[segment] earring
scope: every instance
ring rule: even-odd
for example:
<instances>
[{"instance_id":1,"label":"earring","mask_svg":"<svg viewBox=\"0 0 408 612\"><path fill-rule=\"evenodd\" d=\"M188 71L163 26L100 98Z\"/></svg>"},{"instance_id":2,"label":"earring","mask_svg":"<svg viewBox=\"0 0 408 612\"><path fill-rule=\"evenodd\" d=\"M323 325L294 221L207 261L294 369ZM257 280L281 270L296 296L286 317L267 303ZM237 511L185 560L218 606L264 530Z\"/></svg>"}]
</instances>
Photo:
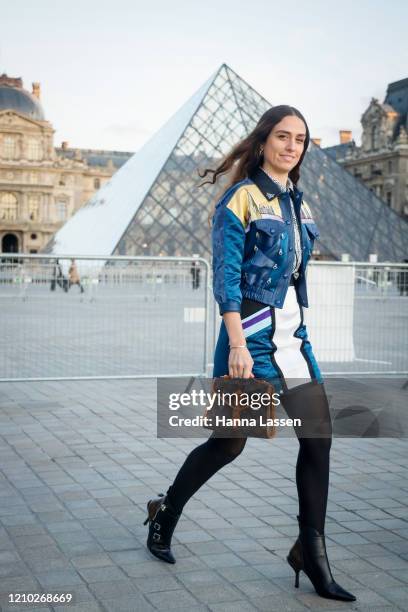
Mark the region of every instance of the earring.
<instances>
[{"instance_id":1,"label":"earring","mask_svg":"<svg viewBox=\"0 0 408 612\"><path fill-rule=\"evenodd\" d=\"M258 153L258 157L261 157L263 155L264 147L262 146L260 146Z\"/></svg>"}]
</instances>

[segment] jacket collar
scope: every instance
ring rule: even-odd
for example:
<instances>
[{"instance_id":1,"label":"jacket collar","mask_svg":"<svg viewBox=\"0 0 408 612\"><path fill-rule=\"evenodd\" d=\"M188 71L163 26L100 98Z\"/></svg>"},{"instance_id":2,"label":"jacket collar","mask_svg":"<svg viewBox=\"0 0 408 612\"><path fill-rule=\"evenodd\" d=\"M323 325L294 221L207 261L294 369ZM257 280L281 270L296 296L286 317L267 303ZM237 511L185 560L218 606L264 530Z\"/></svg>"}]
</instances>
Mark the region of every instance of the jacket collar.
<instances>
[{"instance_id":1,"label":"jacket collar","mask_svg":"<svg viewBox=\"0 0 408 612\"><path fill-rule=\"evenodd\" d=\"M273 180L265 173L261 167L257 167L253 173L249 177L257 186L269 202L271 200L277 196L286 192L279 183ZM289 177L288 182L289 191L296 201L300 200L304 192L300 192Z\"/></svg>"}]
</instances>

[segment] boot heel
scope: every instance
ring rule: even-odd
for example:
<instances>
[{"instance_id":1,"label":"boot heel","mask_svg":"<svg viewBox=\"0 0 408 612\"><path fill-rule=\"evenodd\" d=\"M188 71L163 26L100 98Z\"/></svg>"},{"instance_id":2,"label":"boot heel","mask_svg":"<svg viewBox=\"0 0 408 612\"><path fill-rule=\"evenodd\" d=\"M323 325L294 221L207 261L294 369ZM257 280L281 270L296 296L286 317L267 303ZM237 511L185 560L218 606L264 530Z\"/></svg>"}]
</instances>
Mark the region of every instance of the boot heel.
<instances>
[{"instance_id":1,"label":"boot heel","mask_svg":"<svg viewBox=\"0 0 408 612\"><path fill-rule=\"evenodd\" d=\"M299 588L299 575L302 568L298 566L297 565L294 559L292 559L288 554L287 559L287 560L289 564L295 572L295 587L298 588Z\"/></svg>"},{"instance_id":2,"label":"boot heel","mask_svg":"<svg viewBox=\"0 0 408 612\"><path fill-rule=\"evenodd\" d=\"M295 572L295 587L299 589L299 575L301 570L304 569L302 549L301 543L299 537L298 537L295 543L292 547L287 556L287 560L289 564Z\"/></svg>"},{"instance_id":3,"label":"boot heel","mask_svg":"<svg viewBox=\"0 0 408 612\"><path fill-rule=\"evenodd\" d=\"M147 525L148 522L154 518L154 511L151 517L150 514L150 510L149 508L150 504L155 500L149 500L147 503L147 509L148 515L146 519L143 523L143 525ZM158 496L158 498L163 498L164 496L164 494L163 493L159 493ZM159 499L155 501L160 501Z\"/></svg>"}]
</instances>

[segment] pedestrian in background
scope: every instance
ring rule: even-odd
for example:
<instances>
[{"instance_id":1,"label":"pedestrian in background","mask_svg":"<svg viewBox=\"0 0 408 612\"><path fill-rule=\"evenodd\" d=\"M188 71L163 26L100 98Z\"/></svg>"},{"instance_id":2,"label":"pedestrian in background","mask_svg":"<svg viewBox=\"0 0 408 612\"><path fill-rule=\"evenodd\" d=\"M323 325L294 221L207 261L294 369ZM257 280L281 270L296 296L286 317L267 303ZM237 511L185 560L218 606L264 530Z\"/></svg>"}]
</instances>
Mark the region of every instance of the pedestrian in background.
<instances>
[{"instance_id":1,"label":"pedestrian in background","mask_svg":"<svg viewBox=\"0 0 408 612\"><path fill-rule=\"evenodd\" d=\"M64 277L61 266L58 259L57 259L54 264L51 283L50 290L55 291L57 283L66 293L68 290L68 280Z\"/></svg>"},{"instance_id":2,"label":"pedestrian in background","mask_svg":"<svg viewBox=\"0 0 408 612\"><path fill-rule=\"evenodd\" d=\"M200 263L197 261L193 260L190 270L192 277L192 286L193 290L199 288L200 284Z\"/></svg>"},{"instance_id":3,"label":"pedestrian in background","mask_svg":"<svg viewBox=\"0 0 408 612\"><path fill-rule=\"evenodd\" d=\"M71 259L71 264L69 270L69 283L68 290L72 285L77 284L79 287L82 294L84 290L84 289L81 283L79 274L75 260L76 259Z\"/></svg>"},{"instance_id":4,"label":"pedestrian in background","mask_svg":"<svg viewBox=\"0 0 408 612\"><path fill-rule=\"evenodd\" d=\"M400 296L408 295L408 267L405 267L397 271L397 284ZM404 259L402 263L406 264L408 263L408 259Z\"/></svg>"}]
</instances>

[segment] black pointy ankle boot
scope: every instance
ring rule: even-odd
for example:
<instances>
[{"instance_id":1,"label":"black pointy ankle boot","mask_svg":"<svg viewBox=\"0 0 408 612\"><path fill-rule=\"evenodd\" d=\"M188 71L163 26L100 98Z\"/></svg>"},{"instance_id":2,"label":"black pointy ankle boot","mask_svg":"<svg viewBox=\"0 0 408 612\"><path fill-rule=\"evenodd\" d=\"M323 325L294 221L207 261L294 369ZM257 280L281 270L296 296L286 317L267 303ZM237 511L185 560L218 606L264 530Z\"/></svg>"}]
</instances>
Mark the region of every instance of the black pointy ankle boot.
<instances>
[{"instance_id":1,"label":"black pointy ankle boot","mask_svg":"<svg viewBox=\"0 0 408 612\"><path fill-rule=\"evenodd\" d=\"M355 601L356 597L344 589L336 583L332 575L327 556L324 533L319 533L315 528L302 524L299 516L297 516L300 532L299 536L287 556L287 560L296 573L295 587L299 587L299 573L302 569L311 581L316 591L321 597L345 601Z\"/></svg>"},{"instance_id":2,"label":"black pointy ankle boot","mask_svg":"<svg viewBox=\"0 0 408 612\"><path fill-rule=\"evenodd\" d=\"M149 521L149 529L147 541L147 547L154 556L169 563L177 563L173 555L171 549L171 539L175 528L181 514L176 512L166 496L162 492L159 497L148 501L147 506L148 516L144 522L145 526Z\"/></svg>"}]
</instances>

